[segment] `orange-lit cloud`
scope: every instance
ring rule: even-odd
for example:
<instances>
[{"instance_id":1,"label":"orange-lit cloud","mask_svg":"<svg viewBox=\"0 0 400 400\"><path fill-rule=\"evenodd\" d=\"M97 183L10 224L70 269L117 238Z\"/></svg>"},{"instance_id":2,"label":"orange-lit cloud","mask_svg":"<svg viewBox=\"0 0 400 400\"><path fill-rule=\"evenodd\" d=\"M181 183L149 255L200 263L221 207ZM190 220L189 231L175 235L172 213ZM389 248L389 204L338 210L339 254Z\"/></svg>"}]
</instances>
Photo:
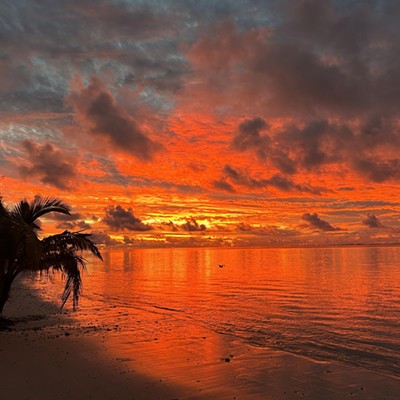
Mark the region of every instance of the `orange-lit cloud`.
<instances>
[{"instance_id":1,"label":"orange-lit cloud","mask_svg":"<svg viewBox=\"0 0 400 400\"><path fill-rule=\"evenodd\" d=\"M134 1L110 5L88 0L66 2L46 0L40 10L33 3L16 1L0 4L0 13L9 16L8 24L0 25L0 41L3 53L0 63L1 134L0 155L0 194L10 203L38 194L62 197L75 211L69 220L42 220L43 230L86 229L94 232L98 241L108 246L171 246L294 245L376 243L392 243L400 240L400 136L399 45L395 39L400 33L397 17L400 6L391 1L353 2L314 0L270 2L225 0L199 3L154 0L145 6Z\"/></svg>"},{"instance_id":2,"label":"orange-lit cloud","mask_svg":"<svg viewBox=\"0 0 400 400\"><path fill-rule=\"evenodd\" d=\"M92 78L90 83L87 87L71 93L69 99L74 109L78 121L82 123L83 127L87 129L88 134L94 135L96 146L101 142L100 147L104 148L111 147L117 150L125 152L138 158L145 161L151 160L155 152L161 149L161 146L148 137L132 116L119 107L113 95L107 90L99 79Z\"/></svg>"},{"instance_id":3,"label":"orange-lit cloud","mask_svg":"<svg viewBox=\"0 0 400 400\"><path fill-rule=\"evenodd\" d=\"M36 143L28 139L22 142L22 146L28 155L28 160L29 164L23 164L19 166L19 172L24 177L38 177L42 183L50 185L62 190L66 190L70 189L71 181L77 177L77 173L73 157L69 157L56 148L50 143L47 142L42 145Z\"/></svg>"}]
</instances>

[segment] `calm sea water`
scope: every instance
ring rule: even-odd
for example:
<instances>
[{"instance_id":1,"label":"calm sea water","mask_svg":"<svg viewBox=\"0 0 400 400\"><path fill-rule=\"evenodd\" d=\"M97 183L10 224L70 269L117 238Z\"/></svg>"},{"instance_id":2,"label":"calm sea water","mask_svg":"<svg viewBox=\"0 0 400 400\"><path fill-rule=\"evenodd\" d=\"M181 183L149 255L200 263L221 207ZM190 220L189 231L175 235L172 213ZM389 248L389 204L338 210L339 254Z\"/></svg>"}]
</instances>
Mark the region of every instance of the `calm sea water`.
<instances>
[{"instance_id":1,"label":"calm sea water","mask_svg":"<svg viewBox=\"0 0 400 400\"><path fill-rule=\"evenodd\" d=\"M394 376L400 377L400 247L350 247L346 248L210 249L174 249L116 250L104 252L105 263L90 261L88 268L88 275L84 276L84 293L80 313L90 319L115 321L134 331L140 328L134 310L161 315L164 320L202 325L220 333L228 334L253 345L276 348L319 360L334 360L360 366ZM146 329L142 321L141 329Z\"/></svg>"}]
</instances>

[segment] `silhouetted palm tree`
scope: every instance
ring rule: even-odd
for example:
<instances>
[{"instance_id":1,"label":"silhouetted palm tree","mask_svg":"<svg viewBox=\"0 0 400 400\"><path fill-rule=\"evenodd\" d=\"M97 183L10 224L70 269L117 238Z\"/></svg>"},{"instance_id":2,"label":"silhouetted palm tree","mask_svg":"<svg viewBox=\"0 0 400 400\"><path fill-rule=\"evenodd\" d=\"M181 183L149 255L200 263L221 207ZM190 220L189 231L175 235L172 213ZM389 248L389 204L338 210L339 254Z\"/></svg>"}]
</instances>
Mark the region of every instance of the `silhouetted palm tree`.
<instances>
[{"instance_id":1,"label":"silhouetted palm tree","mask_svg":"<svg viewBox=\"0 0 400 400\"><path fill-rule=\"evenodd\" d=\"M81 283L80 268L85 268L85 261L80 254L83 251L89 251L102 260L100 252L90 238L90 234L65 231L63 233L50 236L40 239L37 234L40 227L34 222L40 217L50 212L59 212L65 214L70 214L70 208L59 199L51 198L42 198L38 196L30 204L25 200L20 201L12 210L8 210L0 198L0 318L4 307L8 299L12 283L19 274L26 271L40 272L52 270L60 271L66 278L66 283L62 297L62 307L72 292L73 296L73 306L76 307L81 289Z\"/></svg>"}]
</instances>

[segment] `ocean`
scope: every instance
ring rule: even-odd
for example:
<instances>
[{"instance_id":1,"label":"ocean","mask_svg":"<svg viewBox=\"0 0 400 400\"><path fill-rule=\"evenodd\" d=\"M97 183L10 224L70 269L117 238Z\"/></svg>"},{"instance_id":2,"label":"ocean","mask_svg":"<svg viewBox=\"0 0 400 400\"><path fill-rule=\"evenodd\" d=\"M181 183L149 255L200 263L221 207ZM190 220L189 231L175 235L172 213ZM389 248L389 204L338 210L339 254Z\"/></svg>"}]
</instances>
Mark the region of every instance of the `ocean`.
<instances>
[{"instance_id":1,"label":"ocean","mask_svg":"<svg viewBox=\"0 0 400 400\"><path fill-rule=\"evenodd\" d=\"M160 322L159 335L174 335L185 330L185 326L200 326L257 347L265 347L282 350L319 361L336 361L357 366L395 377L400 377L400 247L381 247L350 246L323 248L200 248L178 249L120 249L103 251L104 263L90 258L87 270L83 277L84 290L76 316L89 327L100 324L127 332L145 337L146 332L154 335L154 325Z\"/></svg>"}]
</instances>

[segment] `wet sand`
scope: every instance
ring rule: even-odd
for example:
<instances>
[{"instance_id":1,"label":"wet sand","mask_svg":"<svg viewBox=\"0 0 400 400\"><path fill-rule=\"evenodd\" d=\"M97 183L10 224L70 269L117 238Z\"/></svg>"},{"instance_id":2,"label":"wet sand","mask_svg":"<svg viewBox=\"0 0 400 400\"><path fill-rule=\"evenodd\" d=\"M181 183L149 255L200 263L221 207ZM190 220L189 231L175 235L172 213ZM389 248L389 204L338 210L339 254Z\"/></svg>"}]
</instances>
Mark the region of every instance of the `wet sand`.
<instances>
[{"instance_id":1,"label":"wet sand","mask_svg":"<svg viewBox=\"0 0 400 400\"><path fill-rule=\"evenodd\" d=\"M137 333L127 332L122 325L81 324L72 312L59 312L58 307L39 298L31 288L20 284L4 312L14 323L9 331L0 331L0 384L2 396L15 400L24 399L161 399L243 399L247 400L292 399L338 400L343 399L394 400L400 397L400 380L392 377L380 375L362 368L329 362L318 362L280 351L246 345L241 340L226 334L217 333L186 321L170 332L170 327L160 315L147 315L147 321L138 321ZM140 327L145 322L146 328Z\"/></svg>"}]
</instances>

